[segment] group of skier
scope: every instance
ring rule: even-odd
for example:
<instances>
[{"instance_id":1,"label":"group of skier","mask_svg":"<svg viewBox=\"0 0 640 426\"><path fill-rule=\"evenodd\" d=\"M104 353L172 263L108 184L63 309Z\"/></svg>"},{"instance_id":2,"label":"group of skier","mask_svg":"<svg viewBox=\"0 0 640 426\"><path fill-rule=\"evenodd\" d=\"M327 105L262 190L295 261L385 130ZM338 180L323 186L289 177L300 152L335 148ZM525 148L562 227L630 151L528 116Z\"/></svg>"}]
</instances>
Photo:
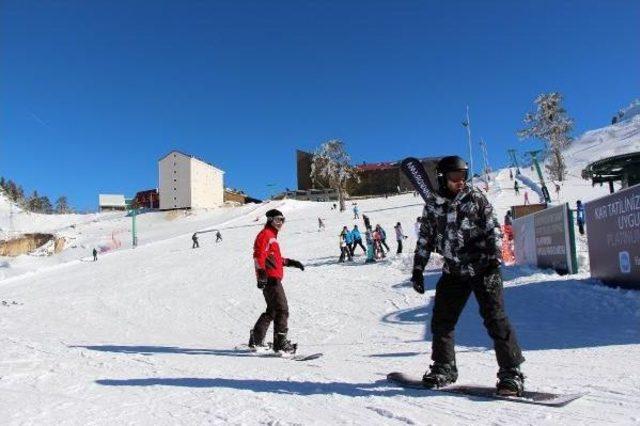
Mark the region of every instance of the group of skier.
<instances>
[{"instance_id":1,"label":"group of skier","mask_svg":"<svg viewBox=\"0 0 640 426\"><path fill-rule=\"evenodd\" d=\"M362 248L363 252L366 256L366 263L374 262L378 259L384 258L390 250L386 242L386 232L378 223L374 229L366 226L365 235L366 248L363 244L362 235L356 224L351 231L345 225L339 235L340 256L338 262L344 262L345 258L352 262L355 250L358 246Z\"/></svg>"},{"instance_id":2,"label":"group of skier","mask_svg":"<svg viewBox=\"0 0 640 426\"><path fill-rule=\"evenodd\" d=\"M524 376L519 368L524 359L513 329L505 311L501 270L501 232L493 208L482 191L468 184L468 166L461 157L451 156L442 158L437 164L438 187L426 197L426 201L420 221L419 236L414 256L412 275L410 280L415 291L421 294L425 293L424 272L433 251L439 253L444 259L441 276L436 286L431 326L432 338L431 364L421 380L426 387L441 387L455 382L458 377L454 340L454 330L459 317L471 293L475 294L485 326L493 342L498 365L497 393L503 395L522 395L524 388ZM282 282L284 265L305 271L302 263L282 256L277 238L285 222L285 216L279 211L274 209L267 212L267 222L256 238L253 253L258 288L262 290L267 306L250 332L249 347L256 349L266 346L264 341L270 322L274 322L273 350L277 352L295 353L297 346L288 340L288 306ZM352 257L356 246L362 247L362 237L356 225L350 232L345 226L340 235L341 259ZM395 227L397 241L401 242L405 237L399 222ZM375 233L369 225L366 233ZM354 217L360 213L354 207ZM379 236L381 227L376 227Z\"/></svg>"}]
</instances>

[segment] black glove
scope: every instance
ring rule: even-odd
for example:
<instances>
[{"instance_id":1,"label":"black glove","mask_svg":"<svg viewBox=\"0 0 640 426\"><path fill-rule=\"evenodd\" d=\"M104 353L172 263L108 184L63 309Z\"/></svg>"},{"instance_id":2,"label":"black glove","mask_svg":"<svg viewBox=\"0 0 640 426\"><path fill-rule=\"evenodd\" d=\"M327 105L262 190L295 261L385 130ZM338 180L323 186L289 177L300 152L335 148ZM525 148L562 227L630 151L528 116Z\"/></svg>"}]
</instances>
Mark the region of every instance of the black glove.
<instances>
[{"instance_id":1,"label":"black glove","mask_svg":"<svg viewBox=\"0 0 640 426\"><path fill-rule=\"evenodd\" d=\"M420 294L424 294L425 291L424 286L424 280L423 271L418 269L413 269L411 281L413 285L414 290Z\"/></svg>"},{"instance_id":2,"label":"black glove","mask_svg":"<svg viewBox=\"0 0 640 426\"><path fill-rule=\"evenodd\" d=\"M262 269L258 269L257 272L257 285L258 289L262 289L266 286L267 282L267 275L266 270Z\"/></svg>"},{"instance_id":3,"label":"black glove","mask_svg":"<svg viewBox=\"0 0 640 426\"><path fill-rule=\"evenodd\" d=\"M290 267L294 267L304 271L305 268L303 264L300 262L296 260L292 259L287 259L286 266Z\"/></svg>"},{"instance_id":4,"label":"black glove","mask_svg":"<svg viewBox=\"0 0 640 426\"><path fill-rule=\"evenodd\" d=\"M486 290L490 293L494 293L495 294L499 292L503 286L503 282L499 266L493 265L485 272L483 280L484 285Z\"/></svg>"}]
</instances>

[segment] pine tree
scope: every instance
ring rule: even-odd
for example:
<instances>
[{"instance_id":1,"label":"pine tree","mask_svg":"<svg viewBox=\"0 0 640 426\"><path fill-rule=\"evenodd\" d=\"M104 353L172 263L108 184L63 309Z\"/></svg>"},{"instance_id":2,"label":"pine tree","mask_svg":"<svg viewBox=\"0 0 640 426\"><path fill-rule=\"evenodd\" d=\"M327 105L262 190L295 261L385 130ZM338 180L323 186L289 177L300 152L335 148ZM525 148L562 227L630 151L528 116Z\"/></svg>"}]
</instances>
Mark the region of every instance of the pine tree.
<instances>
[{"instance_id":1,"label":"pine tree","mask_svg":"<svg viewBox=\"0 0 640 426\"><path fill-rule=\"evenodd\" d=\"M16 199L15 201L19 206L24 207L26 203L24 192L23 188L20 185L16 187Z\"/></svg>"},{"instance_id":2,"label":"pine tree","mask_svg":"<svg viewBox=\"0 0 640 426\"><path fill-rule=\"evenodd\" d=\"M16 184L11 180L9 179L6 184L7 191L6 191L8 196L11 201L16 202L18 193Z\"/></svg>"},{"instance_id":3,"label":"pine tree","mask_svg":"<svg viewBox=\"0 0 640 426\"><path fill-rule=\"evenodd\" d=\"M71 209L68 203L67 197L65 196L61 196L56 200L55 207L55 212L59 214L63 214L70 213Z\"/></svg>"},{"instance_id":4,"label":"pine tree","mask_svg":"<svg viewBox=\"0 0 640 426\"><path fill-rule=\"evenodd\" d=\"M562 150L568 146L572 139L570 133L573 128L574 123L572 119L567 115L566 110L562 107L563 95L557 92L550 92L552 93L542 94L537 97L534 102L537 106L536 112L525 114L524 122L527 127L519 131L518 135L521 139L530 138L536 138L543 141L549 154L546 166L547 170L553 177L556 181L563 181L566 175L566 167L562 153Z\"/></svg>"},{"instance_id":5,"label":"pine tree","mask_svg":"<svg viewBox=\"0 0 640 426\"><path fill-rule=\"evenodd\" d=\"M53 208L52 204L49 199L47 195L40 197L40 202L39 200L40 208L39 212L42 213L46 214L50 214L53 212Z\"/></svg>"},{"instance_id":6,"label":"pine tree","mask_svg":"<svg viewBox=\"0 0 640 426\"><path fill-rule=\"evenodd\" d=\"M41 210L41 199L36 190L35 189L32 195L31 195L27 201L26 206L29 211L34 212L40 212Z\"/></svg>"},{"instance_id":7,"label":"pine tree","mask_svg":"<svg viewBox=\"0 0 640 426\"><path fill-rule=\"evenodd\" d=\"M319 184L337 190L339 198L340 211L345 211L345 204L344 200L346 184L351 179L360 180L355 168L350 165L351 158L345 150L343 142L336 139L330 140L321 145L314 153L312 158L311 171L310 176L314 184Z\"/></svg>"}]
</instances>

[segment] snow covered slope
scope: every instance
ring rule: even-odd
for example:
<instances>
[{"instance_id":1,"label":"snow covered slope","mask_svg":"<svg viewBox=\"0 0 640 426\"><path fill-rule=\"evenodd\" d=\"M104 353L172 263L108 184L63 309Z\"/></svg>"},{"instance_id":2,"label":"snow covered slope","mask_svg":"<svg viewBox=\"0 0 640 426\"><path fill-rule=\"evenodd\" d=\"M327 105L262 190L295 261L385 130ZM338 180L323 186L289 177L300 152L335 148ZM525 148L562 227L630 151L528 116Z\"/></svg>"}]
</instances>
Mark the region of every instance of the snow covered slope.
<instances>
[{"instance_id":1,"label":"snow covered slope","mask_svg":"<svg viewBox=\"0 0 640 426\"><path fill-rule=\"evenodd\" d=\"M353 263L338 264L338 233L343 225L363 224L347 212L331 211L329 203L283 201L185 214L149 213L138 216L140 247L130 248L128 229L131 219L118 212L50 223L39 217L33 222L66 233L76 246L48 259L28 256L2 260L0 287L0 418L3 424L502 424L638 424L640 418L640 293L603 287L583 273L567 277L530 268L510 267L504 268L506 306L528 360L523 366L529 389L556 392L589 392L585 397L559 409L401 389L384 381L387 372L398 370L421 374L430 364L430 317L439 262L432 262L425 296L414 292L409 283L415 237L412 226L422 207L420 200L410 194L358 202L360 209L393 235L393 225L399 220L408 236L404 255L391 255L377 264L366 264L360 251ZM290 333L302 352L325 352L324 358L306 362L256 357L234 351L236 345L247 342L249 330L264 307L262 293L256 289L251 254L253 239L263 223L264 211L277 206L288 218L280 238L284 255L303 261L306 271L287 269L284 282L290 306ZM461 383L494 384L497 365L474 300L470 300L457 328L457 358ZM506 169L496 173L488 194L501 216L516 198ZM560 200L598 195L571 178L561 190ZM191 234L197 230L221 228L224 240L216 245L212 233L201 235L201 249L191 250ZM96 263L88 260L93 246L107 247ZM317 216L325 219L326 231L317 231ZM108 247L114 236L121 241L121 247Z\"/></svg>"}]
</instances>

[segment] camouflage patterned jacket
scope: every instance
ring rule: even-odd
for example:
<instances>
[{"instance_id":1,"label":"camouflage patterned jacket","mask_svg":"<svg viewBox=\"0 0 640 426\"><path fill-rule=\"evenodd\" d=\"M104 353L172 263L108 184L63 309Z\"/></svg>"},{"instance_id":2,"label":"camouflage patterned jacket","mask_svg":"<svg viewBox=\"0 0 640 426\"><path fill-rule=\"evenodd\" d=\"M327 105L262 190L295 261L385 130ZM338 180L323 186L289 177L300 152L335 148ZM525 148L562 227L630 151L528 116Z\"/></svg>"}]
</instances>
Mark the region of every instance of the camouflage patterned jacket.
<instances>
[{"instance_id":1,"label":"camouflage patterned jacket","mask_svg":"<svg viewBox=\"0 0 640 426\"><path fill-rule=\"evenodd\" d=\"M502 255L501 248L502 237L499 223L496 218L492 206L484 195L479 189L466 186L452 200L433 193L427 201L423 211L420 233L414 257L414 267L423 271L429 260L431 252L436 251L444 257L443 273L473 276L481 274L490 266L500 264Z\"/></svg>"}]
</instances>

